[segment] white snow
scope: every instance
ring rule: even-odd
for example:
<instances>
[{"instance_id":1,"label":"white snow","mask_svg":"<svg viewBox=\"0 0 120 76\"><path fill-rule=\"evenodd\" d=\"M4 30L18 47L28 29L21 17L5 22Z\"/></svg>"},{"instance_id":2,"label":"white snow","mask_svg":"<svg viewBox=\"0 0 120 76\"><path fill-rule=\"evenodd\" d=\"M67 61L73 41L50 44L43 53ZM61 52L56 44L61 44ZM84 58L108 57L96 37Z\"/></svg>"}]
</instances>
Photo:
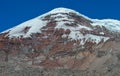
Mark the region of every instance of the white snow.
<instances>
[{"instance_id":1,"label":"white snow","mask_svg":"<svg viewBox=\"0 0 120 76\"><path fill-rule=\"evenodd\" d=\"M69 19L66 17L62 17L64 18L56 18L55 21L59 21L68 20L70 22L74 22L74 20L73 19Z\"/></svg>"},{"instance_id":2,"label":"white snow","mask_svg":"<svg viewBox=\"0 0 120 76\"><path fill-rule=\"evenodd\" d=\"M67 36L68 35L64 34L63 33L62 38L66 38Z\"/></svg>"},{"instance_id":3,"label":"white snow","mask_svg":"<svg viewBox=\"0 0 120 76\"><path fill-rule=\"evenodd\" d=\"M100 36L89 34L84 35L78 31L73 31L69 34L68 38L72 40L81 40L80 44L83 45L84 45L86 41L91 41L96 43L97 45L103 38L104 43L105 42L110 38L108 37ZM84 41L84 39L85 39L85 40Z\"/></svg>"},{"instance_id":4,"label":"white snow","mask_svg":"<svg viewBox=\"0 0 120 76\"><path fill-rule=\"evenodd\" d=\"M55 18L55 21L59 21L68 20L70 22L74 22L74 19L67 19L69 18L65 15L59 14L58 15L54 15L50 17L53 18ZM61 18L58 18L59 17Z\"/></svg>"},{"instance_id":5,"label":"white snow","mask_svg":"<svg viewBox=\"0 0 120 76\"><path fill-rule=\"evenodd\" d=\"M60 21L62 22L57 22L57 26L55 28L59 29L62 28L65 30L70 29L71 31L74 30L79 30L83 28L87 30L93 30L89 27L83 26L79 24L76 25L78 26L66 26L65 23L71 24L73 22L64 22Z\"/></svg>"},{"instance_id":6,"label":"white snow","mask_svg":"<svg viewBox=\"0 0 120 76\"><path fill-rule=\"evenodd\" d=\"M104 43L105 42L109 39L109 37L99 36L90 34L86 34L88 35L85 35L85 37L88 41L89 38L91 42L91 40L98 44L103 38Z\"/></svg>"},{"instance_id":7,"label":"white snow","mask_svg":"<svg viewBox=\"0 0 120 76\"><path fill-rule=\"evenodd\" d=\"M21 37L19 36L27 37L31 37L29 36L33 33L38 33L39 32L40 33L41 32L40 29L47 24L45 23L47 22L43 21L39 20L41 19L35 18L33 19L32 19L21 24L17 26L7 30L8 31L4 31L6 32L9 31L10 31L8 35L10 37ZM24 33L23 31L26 27L30 27L30 28L27 33ZM3 32L3 33L4 33L4 32Z\"/></svg>"},{"instance_id":8,"label":"white snow","mask_svg":"<svg viewBox=\"0 0 120 76\"><path fill-rule=\"evenodd\" d=\"M95 26L101 26L102 28L102 26L106 27L109 31L116 32L120 32L120 21L112 19L104 19L102 20L94 19L91 21L93 21L92 25Z\"/></svg>"},{"instance_id":9,"label":"white snow","mask_svg":"<svg viewBox=\"0 0 120 76\"><path fill-rule=\"evenodd\" d=\"M101 36L102 35L106 34L104 32L100 32Z\"/></svg>"},{"instance_id":10,"label":"white snow","mask_svg":"<svg viewBox=\"0 0 120 76\"><path fill-rule=\"evenodd\" d=\"M78 40L83 38L85 36L81 35L83 34L78 31L71 31L68 37L69 38L73 40Z\"/></svg>"}]
</instances>

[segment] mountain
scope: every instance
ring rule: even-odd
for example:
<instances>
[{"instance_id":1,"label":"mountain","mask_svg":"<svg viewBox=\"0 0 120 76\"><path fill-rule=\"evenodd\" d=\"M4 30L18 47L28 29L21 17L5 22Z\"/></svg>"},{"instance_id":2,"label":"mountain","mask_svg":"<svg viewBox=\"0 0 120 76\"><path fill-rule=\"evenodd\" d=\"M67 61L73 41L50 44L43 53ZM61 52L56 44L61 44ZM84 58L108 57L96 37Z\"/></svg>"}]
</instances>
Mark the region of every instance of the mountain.
<instances>
[{"instance_id":1,"label":"mountain","mask_svg":"<svg viewBox=\"0 0 120 76\"><path fill-rule=\"evenodd\" d=\"M102 67L102 65L110 59L111 59L115 60L113 58L118 56L120 48L120 21L112 19L105 19L101 20L97 19L92 19L77 12L73 10L66 8L56 8L49 12L37 17L27 21L7 30L2 32L0 35L0 46L1 52L5 52L5 56L1 55L3 56L0 60L4 60L2 59L5 58L5 61L12 61L13 63L17 62L18 63L24 63L28 65L33 65L44 68L55 68L62 69L60 68L71 69L80 69L84 70L88 68L93 69L91 70ZM112 64L114 62L112 62L108 64Z\"/></svg>"}]
</instances>

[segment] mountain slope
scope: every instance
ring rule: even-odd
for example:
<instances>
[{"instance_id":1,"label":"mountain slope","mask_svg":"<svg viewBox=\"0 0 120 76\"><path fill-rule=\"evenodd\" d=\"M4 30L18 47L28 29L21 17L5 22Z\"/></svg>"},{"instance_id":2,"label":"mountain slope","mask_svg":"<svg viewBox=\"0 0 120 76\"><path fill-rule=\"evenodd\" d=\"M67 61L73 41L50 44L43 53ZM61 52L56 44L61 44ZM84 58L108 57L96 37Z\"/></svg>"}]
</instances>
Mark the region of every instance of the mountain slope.
<instances>
[{"instance_id":1,"label":"mountain slope","mask_svg":"<svg viewBox=\"0 0 120 76\"><path fill-rule=\"evenodd\" d=\"M18 59L19 61L17 62L21 63L25 63L27 64L31 62L32 65L34 65L51 68L60 68L73 69L71 68L78 69L85 69L89 67L91 66L89 65L97 65L92 63L93 61L96 62L97 58L106 56L111 50L116 50L115 46L116 47L119 43L120 33L120 21L111 19L102 19L104 20L92 19L87 17L73 10L65 8L57 8L47 13L30 20L29 20L3 32L0 35L0 49L5 52L6 56L5 59L7 62L9 53L10 55L10 59L14 62L15 62L14 58ZM104 64L107 60L107 59L103 62L102 61L100 65ZM17 56L19 53L20 57ZM115 42L118 41L118 43ZM116 49L119 50L119 49L120 48Z\"/></svg>"}]
</instances>

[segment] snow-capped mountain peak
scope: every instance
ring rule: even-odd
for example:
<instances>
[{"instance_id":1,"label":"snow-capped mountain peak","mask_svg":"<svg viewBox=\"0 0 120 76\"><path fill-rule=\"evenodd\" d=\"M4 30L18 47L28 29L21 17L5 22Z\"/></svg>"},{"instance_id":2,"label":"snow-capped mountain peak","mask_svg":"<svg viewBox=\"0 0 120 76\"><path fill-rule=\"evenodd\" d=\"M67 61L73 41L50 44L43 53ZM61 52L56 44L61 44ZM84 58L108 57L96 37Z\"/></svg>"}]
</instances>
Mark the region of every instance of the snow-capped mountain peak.
<instances>
[{"instance_id":1,"label":"snow-capped mountain peak","mask_svg":"<svg viewBox=\"0 0 120 76\"><path fill-rule=\"evenodd\" d=\"M56 8L51 11L35 18L27 21L16 26L1 33L8 32L9 30L9 32L8 36L11 37L21 37L19 36L27 37L31 37L29 36L33 33L41 33L41 30L40 30L43 26L47 26L45 25L53 19L54 17L55 19L53 20L58 22L55 22L59 25L55 27L58 28L65 28L63 26L65 23L68 24L74 23L75 20L71 17L69 19L66 14L73 13L79 16L83 16L83 17L87 18L87 17L73 10L66 8ZM43 20L49 16L51 15L50 19L52 19L50 20ZM26 33L23 31L26 29L29 28L29 31L28 29ZM84 27L82 28L88 28L86 27L82 26ZM64 19L64 23L63 21ZM89 27L88 29L90 29Z\"/></svg>"},{"instance_id":2,"label":"snow-capped mountain peak","mask_svg":"<svg viewBox=\"0 0 120 76\"><path fill-rule=\"evenodd\" d=\"M0 34L0 48L2 57L0 58L5 58L5 60L12 59L11 61L13 61L16 63L20 62L20 64L22 63L29 64L29 66L31 62L36 66L34 67L39 66L43 68L51 67L54 68L75 69L89 69L88 67L92 65L93 66L98 65L98 62L102 65L103 64L108 63L114 61L113 57L115 57L115 60L118 60L118 56L114 56L118 54L117 49L119 52L120 48L120 22L119 20L107 19L100 20L96 19L91 19L73 10L65 8L56 8L49 12L37 17L20 24L12 28L5 31ZM6 56L6 57L2 55L3 51L5 52ZM94 66L92 70L94 70ZM105 71L108 71L109 67L108 69ZM9 56L6 55L10 54ZM111 58L110 60L108 59ZM102 60L102 64L101 63L101 62Z\"/></svg>"},{"instance_id":3,"label":"snow-capped mountain peak","mask_svg":"<svg viewBox=\"0 0 120 76\"><path fill-rule=\"evenodd\" d=\"M63 31L69 30L71 32L68 34L63 33L62 36L65 36L72 40L81 40L81 44L83 44L87 41L89 40L95 42L95 43L99 43L102 40L106 41L107 40L110 38L109 33L112 32L120 32L120 21L116 20L108 19L101 20L95 19L91 19L73 10L66 8L56 8L51 11L35 18L27 21L8 30L3 32L8 32L7 36L11 38L16 37L21 37L25 38L27 37L31 37L32 34L39 33L43 34L43 30L54 30L54 32L59 29L63 29Z\"/></svg>"}]
</instances>

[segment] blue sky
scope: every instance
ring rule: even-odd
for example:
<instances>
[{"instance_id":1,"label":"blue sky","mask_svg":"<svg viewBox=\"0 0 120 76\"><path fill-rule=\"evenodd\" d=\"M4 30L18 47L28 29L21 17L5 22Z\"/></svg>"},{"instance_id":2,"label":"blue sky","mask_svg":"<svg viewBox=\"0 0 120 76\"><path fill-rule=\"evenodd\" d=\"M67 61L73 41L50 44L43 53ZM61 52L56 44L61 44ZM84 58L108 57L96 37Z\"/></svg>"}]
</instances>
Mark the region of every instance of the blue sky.
<instances>
[{"instance_id":1,"label":"blue sky","mask_svg":"<svg viewBox=\"0 0 120 76\"><path fill-rule=\"evenodd\" d=\"M77 11L91 18L96 18L100 19L109 18L116 19L120 20L120 0L0 0L0 32L7 29L17 25L32 18L36 17L49 11L55 8L60 7L64 7L72 9Z\"/></svg>"}]
</instances>

